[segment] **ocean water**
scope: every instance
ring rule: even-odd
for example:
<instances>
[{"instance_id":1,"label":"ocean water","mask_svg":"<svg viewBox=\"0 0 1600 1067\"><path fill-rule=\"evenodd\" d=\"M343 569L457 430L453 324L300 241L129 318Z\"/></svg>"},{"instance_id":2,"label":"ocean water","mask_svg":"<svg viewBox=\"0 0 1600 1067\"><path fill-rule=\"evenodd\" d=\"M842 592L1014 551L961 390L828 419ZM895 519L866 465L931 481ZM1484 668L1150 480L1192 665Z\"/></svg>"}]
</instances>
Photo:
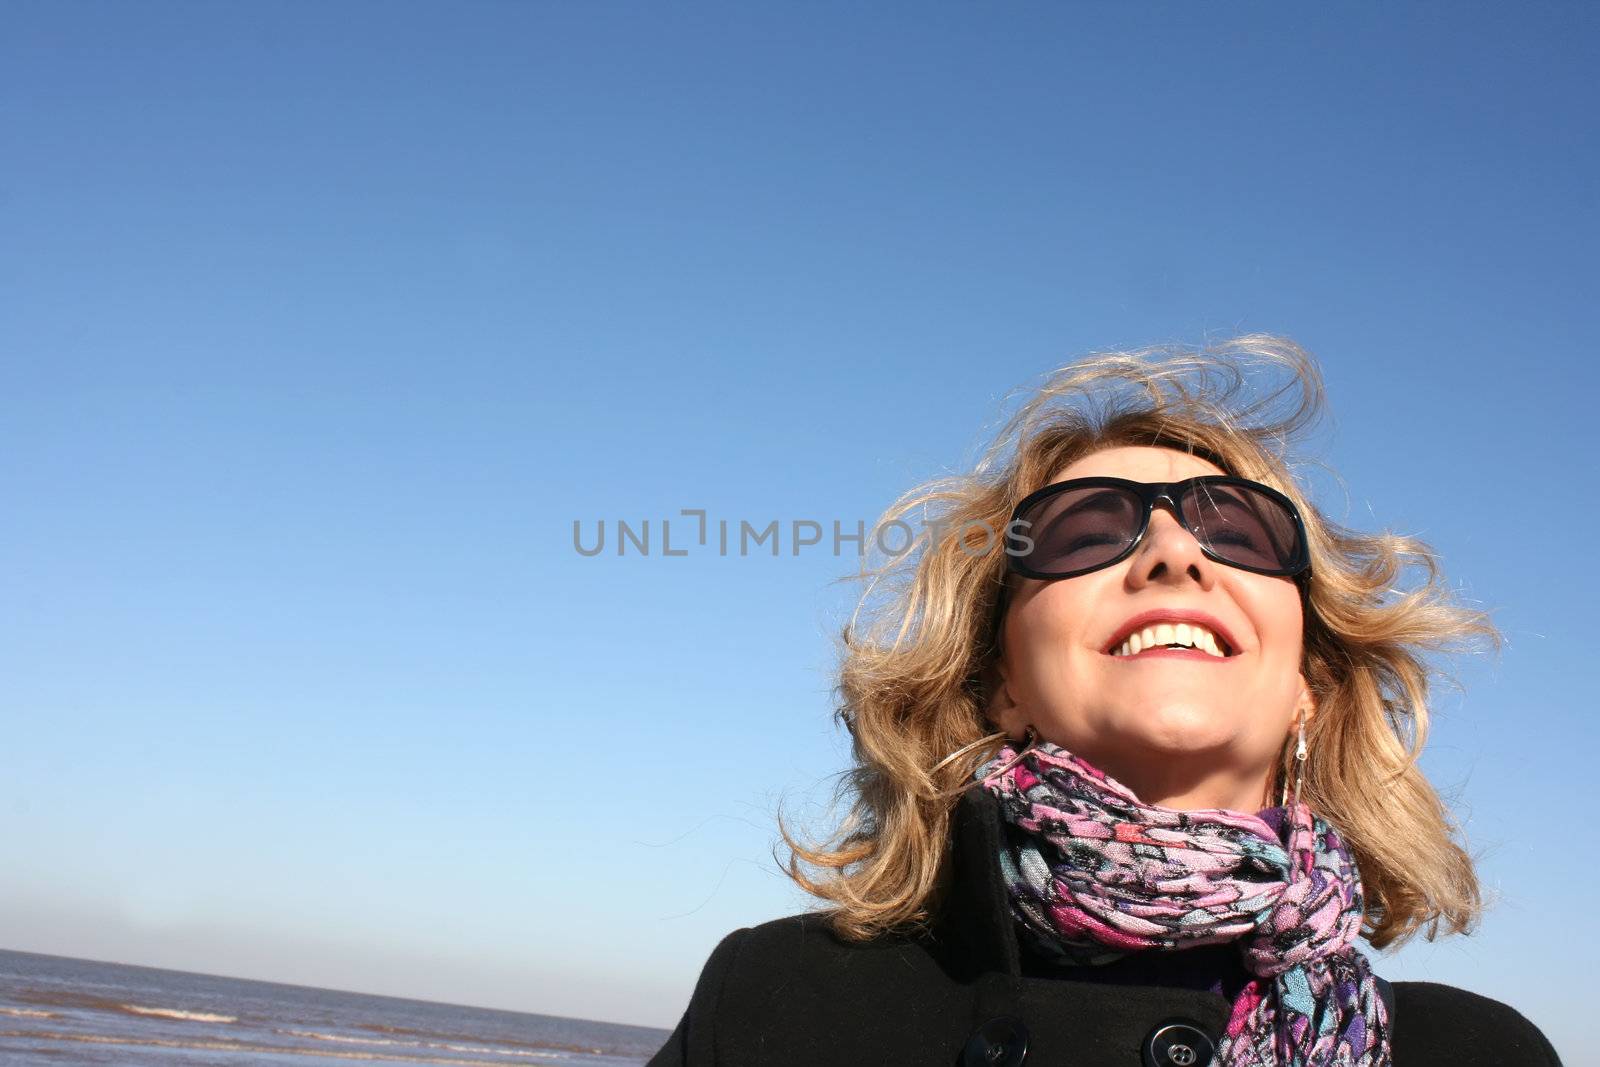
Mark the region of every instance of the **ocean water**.
<instances>
[{"instance_id":1,"label":"ocean water","mask_svg":"<svg viewBox=\"0 0 1600 1067\"><path fill-rule=\"evenodd\" d=\"M0 950L0 1063L7 1067L61 1067L65 1065L114 1065L118 1067L349 1067L350 1063L471 1065L496 1064L612 1067L643 1064L667 1040L667 1030L452 1005L28 953Z\"/></svg>"}]
</instances>

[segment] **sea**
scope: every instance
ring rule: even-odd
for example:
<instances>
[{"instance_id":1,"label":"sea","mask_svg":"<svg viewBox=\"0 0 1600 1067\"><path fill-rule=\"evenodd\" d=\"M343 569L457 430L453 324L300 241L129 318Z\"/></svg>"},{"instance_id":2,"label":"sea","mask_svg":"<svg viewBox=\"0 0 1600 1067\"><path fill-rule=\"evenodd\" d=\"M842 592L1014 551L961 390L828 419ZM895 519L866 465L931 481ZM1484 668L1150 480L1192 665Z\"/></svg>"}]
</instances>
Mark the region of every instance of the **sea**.
<instances>
[{"instance_id":1,"label":"sea","mask_svg":"<svg viewBox=\"0 0 1600 1067\"><path fill-rule=\"evenodd\" d=\"M113 1065L117 1067L349 1067L350 1063L457 1065L571 1065L575 1067L615 1067L644 1064L667 1040L668 1030L322 989L0 949L0 1067L62 1067L66 1065Z\"/></svg>"}]
</instances>

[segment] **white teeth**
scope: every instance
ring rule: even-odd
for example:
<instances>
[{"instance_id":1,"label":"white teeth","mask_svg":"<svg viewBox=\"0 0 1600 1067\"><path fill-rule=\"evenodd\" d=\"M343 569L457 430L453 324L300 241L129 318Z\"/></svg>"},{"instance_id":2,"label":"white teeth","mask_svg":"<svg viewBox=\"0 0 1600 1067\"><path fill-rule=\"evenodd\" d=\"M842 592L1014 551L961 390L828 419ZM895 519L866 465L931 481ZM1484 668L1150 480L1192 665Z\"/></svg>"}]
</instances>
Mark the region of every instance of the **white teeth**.
<instances>
[{"instance_id":1,"label":"white teeth","mask_svg":"<svg viewBox=\"0 0 1600 1067\"><path fill-rule=\"evenodd\" d=\"M1141 651L1159 646L1174 644L1186 645L1218 658L1226 658L1216 635L1200 624L1188 623L1167 624L1162 623L1131 634L1111 654L1118 656L1138 655Z\"/></svg>"}]
</instances>

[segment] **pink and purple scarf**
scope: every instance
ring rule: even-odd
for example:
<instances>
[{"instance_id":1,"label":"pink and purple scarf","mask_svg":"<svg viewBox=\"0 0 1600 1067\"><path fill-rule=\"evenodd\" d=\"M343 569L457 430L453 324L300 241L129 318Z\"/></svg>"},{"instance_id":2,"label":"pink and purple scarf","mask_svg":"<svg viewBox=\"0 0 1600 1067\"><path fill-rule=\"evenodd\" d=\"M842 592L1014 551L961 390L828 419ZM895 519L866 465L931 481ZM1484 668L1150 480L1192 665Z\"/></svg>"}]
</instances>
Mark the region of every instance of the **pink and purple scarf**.
<instances>
[{"instance_id":1,"label":"pink and purple scarf","mask_svg":"<svg viewBox=\"0 0 1600 1067\"><path fill-rule=\"evenodd\" d=\"M1301 802L1252 814L1222 809L1183 811L1142 803L1128 788L1061 747L1041 741L1013 767L993 773L1018 755L1010 743L975 775L999 800L1003 819L1021 831L1002 847L1000 859L1017 923L1044 952L1066 964L1103 964L1144 949L1169 950L1236 941L1251 979L1236 998L1214 1061L1224 1067L1390 1067L1389 1019L1366 956L1353 945L1363 922L1363 891L1355 860L1334 829Z\"/></svg>"}]
</instances>

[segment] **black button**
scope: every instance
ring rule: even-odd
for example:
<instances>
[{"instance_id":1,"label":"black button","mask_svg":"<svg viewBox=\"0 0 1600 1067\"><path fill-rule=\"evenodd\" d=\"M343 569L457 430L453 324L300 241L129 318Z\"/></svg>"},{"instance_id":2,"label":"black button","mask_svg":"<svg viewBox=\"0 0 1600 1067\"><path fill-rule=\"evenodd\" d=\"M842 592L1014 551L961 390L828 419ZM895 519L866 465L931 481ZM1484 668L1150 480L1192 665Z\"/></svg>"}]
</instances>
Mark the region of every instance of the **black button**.
<instances>
[{"instance_id":1,"label":"black button","mask_svg":"<svg viewBox=\"0 0 1600 1067\"><path fill-rule=\"evenodd\" d=\"M1146 1038L1143 1048L1144 1067L1206 1067L1213 1062L1215 1051L1215 1040L1194 1022L1181 1019L1169 1019L1156 1026Z\"/></svg>"},{"instance_id":2,"label":"black button","mask_svg":"<svg viewBox=\"0 0 1600 1067\"><path fill-rule=\"evenodd\" d=\"M1026 1026L1018 1019L1007 1016L992 1019L982 1024L970 1037L965 1046L962 1057L962 1067L1020 1067L1026 1056L1029 1035Z\"/></svg>"}]
</instances>

